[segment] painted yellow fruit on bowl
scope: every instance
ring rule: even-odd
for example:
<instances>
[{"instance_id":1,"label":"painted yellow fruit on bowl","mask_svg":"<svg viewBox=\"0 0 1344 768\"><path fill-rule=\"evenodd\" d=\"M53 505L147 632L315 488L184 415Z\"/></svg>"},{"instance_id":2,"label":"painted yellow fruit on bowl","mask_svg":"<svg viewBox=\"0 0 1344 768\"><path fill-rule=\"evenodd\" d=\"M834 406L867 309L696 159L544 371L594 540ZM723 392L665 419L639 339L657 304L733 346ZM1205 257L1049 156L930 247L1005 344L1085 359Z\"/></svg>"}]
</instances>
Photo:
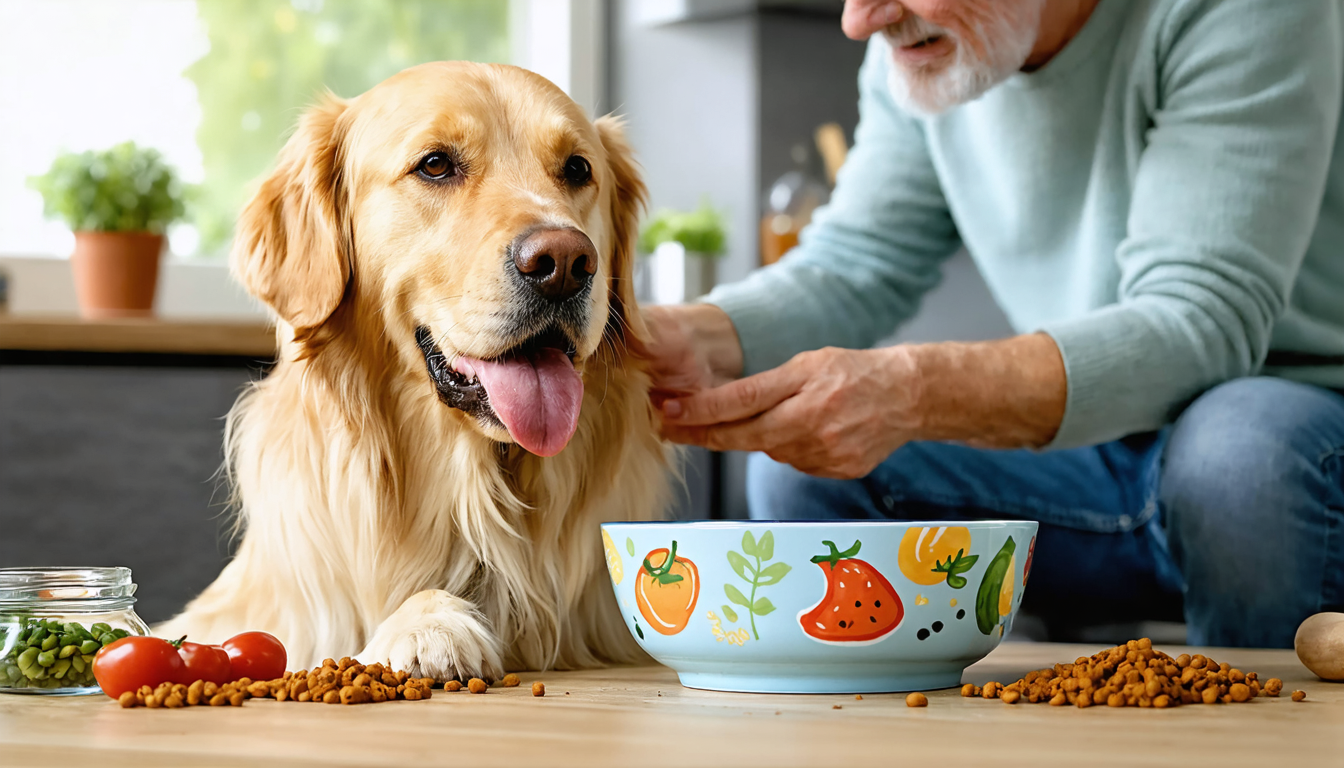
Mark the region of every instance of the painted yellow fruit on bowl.
<instances>
[{"instance_id":1,"label":"painted yellow fruit on bowl","mask_svg":"<svg viewBox=\"0 0 1344 768\"><path fill-rule=\"evenodd\" d=\"M902 573L914 583L924 585L935 585L945 581L951 588L960 589L966 585L966 580L962 575L971 569L978 559L977 555L970 555L971 537L968 528L955 526L912 527L905 532L899 549L898 563Z\"/></svg>"},{"instance_id":2,"label":"painted yellow fruit on bowl","mask_svg":"<svg viewBox=\"0 0 1344 768\"><path fill-rule=\"evenodd\" d=\"M1015 556L1010 556L1008 565L1002 586L1000 589L998 599L998 612L1000 617L1006 617L1011 613L1012 603L1014 592Z\"/></svg>"},{"instance_id":3,"label":"painted yellow fruit on bowl","mask_svg":"<svg viewBox=\"0 0 1344 768\"><path fill-rule=\"evenodd\" d=\"M617 548L610 534L604 528L601 532L607 567L613 584L618 585L622 582L623 576L623 564Z\"/></svg>"}]
</instances>

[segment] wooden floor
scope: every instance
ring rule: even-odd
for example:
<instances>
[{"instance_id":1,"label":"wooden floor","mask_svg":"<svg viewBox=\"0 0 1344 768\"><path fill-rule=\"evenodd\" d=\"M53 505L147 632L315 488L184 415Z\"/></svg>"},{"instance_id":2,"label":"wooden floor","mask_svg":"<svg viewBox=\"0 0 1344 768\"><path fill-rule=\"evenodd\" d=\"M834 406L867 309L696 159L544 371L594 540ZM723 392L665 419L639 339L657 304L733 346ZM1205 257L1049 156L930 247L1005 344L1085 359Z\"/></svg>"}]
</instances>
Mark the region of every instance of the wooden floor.
<instances>
[{"instance_id":1,"label":"wooden floor","mask_svg":"<svg viewBox=\"0 0 1344 768\"><path fill-rule=\"evenodd\" d=\"M903 765L936 767L1024 765L1097 766L1344 766L1344 686L1314 680L1289 651L1212 650L1214 659L1285 681L1284 696L1237 705L1194 705L1168 710L1053 707L961 698L955 690L930 692L927 709L906 708L903 695L817 696L727 694L681 688L670 670L654 666L574 673L523 674L524 686L476 695L438 692L431 700L351 707L252 700L239 709L122 710L106 697L64 698L0 695L0 762L2 766L52 765L137 766L413 766L454 765L745 767ZM1099 650L1093 647L1009 643L967 673L966 682L1011 681L1027 670ZM538 678L547 682L547 697L535 700L526 686ZM1308 702L1294 703L1287 696L1296 687L1308 692Z\"/></svg>"}]
</instances>

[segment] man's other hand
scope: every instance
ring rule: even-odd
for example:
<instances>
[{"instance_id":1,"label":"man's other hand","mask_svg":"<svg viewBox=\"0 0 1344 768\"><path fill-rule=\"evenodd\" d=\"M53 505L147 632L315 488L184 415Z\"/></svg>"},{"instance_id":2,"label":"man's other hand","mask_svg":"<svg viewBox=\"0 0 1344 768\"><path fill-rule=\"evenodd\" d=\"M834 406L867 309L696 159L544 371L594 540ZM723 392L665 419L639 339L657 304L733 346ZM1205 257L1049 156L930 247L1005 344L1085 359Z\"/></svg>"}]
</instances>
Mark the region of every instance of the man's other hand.
<instances>
[{"instance_id":1,"label":"man's other hand","mask_svg":"<svg viewBox=\"0 0 1344 768\"><path fill-rule=\"evenodd\" d=\"M844 479L863 477L911 437L917 428L915 404L920 398L917 370L905 347L870 350L824 349L801 353L780 367L679 398L662 398L663 437L675 442L699 445L715 450L759 451L811 475Z\"/></svg>"}]
</instances>

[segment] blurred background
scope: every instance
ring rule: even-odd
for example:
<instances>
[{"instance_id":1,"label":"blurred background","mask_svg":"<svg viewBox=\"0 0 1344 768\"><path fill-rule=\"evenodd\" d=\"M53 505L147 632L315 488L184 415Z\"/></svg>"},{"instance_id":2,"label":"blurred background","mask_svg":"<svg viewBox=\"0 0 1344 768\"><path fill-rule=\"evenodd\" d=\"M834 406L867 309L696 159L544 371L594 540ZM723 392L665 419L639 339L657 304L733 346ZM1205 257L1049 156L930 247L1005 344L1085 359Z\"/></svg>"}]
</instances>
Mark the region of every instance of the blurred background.
<instances>
[{"instance_id":1,"label":"blurred background","mask_svg":"<svg viewBox=\"0 0 1344 768\"><path fill-rule=\"evenodd\" d=\"M267 314L228 277L226 260L235 214L288 135L302 109L326 90L352 97L411 64L447 59L516 63L552 79L592 114L623 114L653 199L641 244L640 294L646 302L683 302L779 257L826 196L857 121L856 73L866 48L839 32L840 0L0 0L0 566L71 564L130 566L142 588L141 616L161 621L209 582L228 556L223 487L217 482L223 417L245 384L263 377L274 346ZM104 150L127 141L156 151L176 175L172 189L184 207L170 225L149 311L90 314L71 267L77 241L68 222L44 217L44 199L28 179L46 173L59 153ZM981 339L1008 335L1009 327L963 253L947 263L943 282L896 340ZM685 517L744 517L743 456L693 452L677 514ZM116 175L105 158L87 156L75 168L97 182Z\"/></svg>"}]
</instances>

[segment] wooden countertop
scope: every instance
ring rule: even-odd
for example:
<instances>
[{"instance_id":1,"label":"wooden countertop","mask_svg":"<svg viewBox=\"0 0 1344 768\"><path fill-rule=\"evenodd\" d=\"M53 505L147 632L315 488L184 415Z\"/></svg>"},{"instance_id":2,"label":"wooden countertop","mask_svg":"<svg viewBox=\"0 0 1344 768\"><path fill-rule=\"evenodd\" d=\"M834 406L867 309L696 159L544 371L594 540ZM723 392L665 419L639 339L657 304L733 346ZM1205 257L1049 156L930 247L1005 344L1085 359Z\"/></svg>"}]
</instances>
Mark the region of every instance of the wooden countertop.
<instances>
[{"instance_id":1,"label":"wooden countertop","mask_svg":"<svg viewBox=\"0 0 1344 768\"><path fill-rule=\"evenodd\" d=\"M695 767L912 765L930 767L1027 765L1114 766L1344 766L1344 686L1315 680L1290 651L1164 649L1170 653L1205 652L1242 669L1285 680L1284 695L1235 705L1190 705L1167 710L1055 707L961 698L956 690L930 692L928 708L906 708L903 695L830 696L728 694L682 688L666 667L640 667L566 673L524 674L521 688L493 688L485 695L437 692L431 700L350 707L255 700L237 709L123 710L103 696L70 698L0 695L0 765L186 766L259 764L268 766L471 765ZM1010 681L1030 670L1097 651L1098 647L1007 643L966 673L966 682ZM532 698L527 685L540 678L548 684L545 699ZM1294 689L1306 690L1309 700L1297 704L1287 696Z\"/></svg>"},{"instance_id":2,"label":"wooden countertop","mask_svg":"<svg viewBox=\"0 0 1344 768\"><path fill-rule=\"evenodd\" d=\"M0 315L0 349L32 351L148 353L254 356L265 359L274 357L276 346L274 329L268 323L241 321L186 321L155 318L88 321L68 316L30 316Z\"/></svg>"}]
</instances>

